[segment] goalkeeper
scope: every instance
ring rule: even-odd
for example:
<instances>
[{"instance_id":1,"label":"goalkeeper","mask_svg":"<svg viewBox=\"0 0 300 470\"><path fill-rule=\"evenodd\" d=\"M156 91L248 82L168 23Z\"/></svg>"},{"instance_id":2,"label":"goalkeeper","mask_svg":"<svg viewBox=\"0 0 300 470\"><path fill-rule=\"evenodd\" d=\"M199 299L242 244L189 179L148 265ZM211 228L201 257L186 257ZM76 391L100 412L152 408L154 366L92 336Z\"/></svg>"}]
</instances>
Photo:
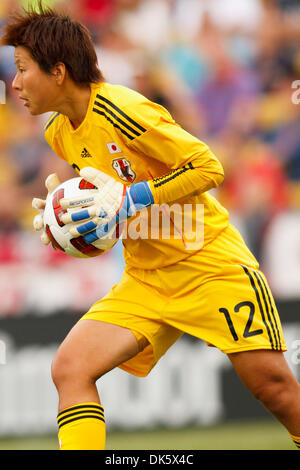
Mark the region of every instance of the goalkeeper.
<instances>
[{"instance_id":1,"label":"goalkeeper","mask_svg":"<svg viewBox=\"0 0 300 470\"><path fill-rule=\"evenodd\" d=\"M3 31L2 44L14 46L17 71L12 85L32 116L54 111L45 128L45 138L56 154L67 161L88 181L98 187L99 193L85 208L80 200L63 200L64 207L78 206L72 218L65 216L73 236L82 236L86 242L97 241L106 231L107 224L118 224L128 219L128 228L139 216L151 226L154 207L160 205L173 223L173 232L166 238L160 228L158 237L124 237L124 254L126 265L122 279L104 298L96 302L73 328L61 345L53 361L52 374L59 396L58 424L60 449L105 449L105 417L96 386L96 380L117 366L137 376L146 376L161 357L183 333L195 336L218 348L229 357L238 375L251 392L285 427L296 444L300 447L300 387L285 360L283 353L286 349L278 313L265 277L237 230L229 223L228 213L208 192L223 182L222 167L207 145L183 130L164 108L127 88L106 83L97 65L96 53L86 27L68 17L41 7L38 13L29 11L13 14ZM193 223L202 228L193 243L189 243L191 232L184 226L178 228L177 220L170 208L174 202L179 213L189 206ZM41 216L35 220L35 228L42 228L43 201L35 200L35 207L41 210ZM52 190L58 182L51 178L46 183ZM48 243L47 236L42 234L43 243Z\"/></svg>"}]
</instances>

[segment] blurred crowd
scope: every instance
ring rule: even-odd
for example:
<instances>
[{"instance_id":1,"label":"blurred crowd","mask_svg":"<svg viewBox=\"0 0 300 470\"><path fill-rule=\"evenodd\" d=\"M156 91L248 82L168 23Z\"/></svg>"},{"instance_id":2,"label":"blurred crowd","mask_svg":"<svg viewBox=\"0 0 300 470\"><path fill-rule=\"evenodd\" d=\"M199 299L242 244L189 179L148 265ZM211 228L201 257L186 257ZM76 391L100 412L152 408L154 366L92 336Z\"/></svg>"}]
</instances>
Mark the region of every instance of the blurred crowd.
<instances>
[{"instance_id":1,"label":"blurred crowd","mask_svg":"<svg viewBox=\"0 0 300 470\"><path fill-rule=\"evenodd\" d=\"M86 24L90 31L98 53L99 65L107 81L131 87L166 107L180 125L208 144L224 165L226 179L216 193L218 198L243 224L250 247L259 258L265 230L279 211L300 210L300 104L297 98L297 80L300 76L300 5L297 0L45 0L44 4L67 11L74 17ZM45 196L44 180L49 173L56 171L63 180L75 175L65 162L54 156L44 140L42 126L49 116L31 117L10 86L15 73L12 47L0 49L0 78L6 85L6 100L0 104L0 236L23 230L31 230L32 211L31 206L32 196ZM37 0L0 0L0 23L5 22L9 12L17 7L37 4Z\"/></svg>"}]
</instances>

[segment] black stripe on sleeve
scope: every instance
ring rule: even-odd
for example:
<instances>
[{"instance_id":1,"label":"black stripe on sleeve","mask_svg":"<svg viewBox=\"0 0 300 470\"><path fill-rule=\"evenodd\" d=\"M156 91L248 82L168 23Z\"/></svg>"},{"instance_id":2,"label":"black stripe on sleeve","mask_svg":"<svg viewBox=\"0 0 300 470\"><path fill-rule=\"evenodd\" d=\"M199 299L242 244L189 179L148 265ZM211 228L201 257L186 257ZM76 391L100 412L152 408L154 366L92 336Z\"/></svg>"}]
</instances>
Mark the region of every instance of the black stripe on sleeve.
<instances>
[{"instance_id":1,"label":"black stripe on sleeve","mask_svg":"<svg viewBox=\"0 0 300 470\"><path fill-rule=\"evenodd\" d=\"M190 161L187 166L184 166L175 170L174 170L168 175L156 178L153 181L154 187L159 187L171 181L187 171L190 170L194 169L194 167Z\"/></svg>"},{"instance_id":2,"label":"black stripe on sleeve","mask_svg":"<svg viewBox=\"0 0 300 470\"><path fill-rule=\"evenodd\" d=\"M119 113L122 117L126 119L133 125L142 132L146 132L146 129L139 124L131 118L118 107L109 100L106 98L98 94L95 96L100 100L104 102L108 105L113 109Z\"/></svg>"},{"instance_id":3,"label":"black stripe on sleeve","mask_svg":"<svg viewBox=\"0 0 300 470\"><path fill-rule=\"evenodd\" d=\"M105 112L109 114L117 121L123 126L129 130L129 131L137 136L140 136L141 134L141 133L137 131L132 127L128 125L125 121L120 118L114 113L104 105L100 103L97 101L95 101L94 104L95 105L103 109L104 109Z\"/></svg>"},{"instance_id":4,"label":"black stripe on sleeve","mask_svg":"<svg viewBox=\"0 0 300 470\"><path fill-rule=\"evenodd\" d=\"M105 113L96 108L93 108L93 111L100 115L104 116L107 120L109 122L116 128L118 129L131 140L133 140L135 137L129 134L122 128L108 117Z\"/></svg>"}]
</instances>

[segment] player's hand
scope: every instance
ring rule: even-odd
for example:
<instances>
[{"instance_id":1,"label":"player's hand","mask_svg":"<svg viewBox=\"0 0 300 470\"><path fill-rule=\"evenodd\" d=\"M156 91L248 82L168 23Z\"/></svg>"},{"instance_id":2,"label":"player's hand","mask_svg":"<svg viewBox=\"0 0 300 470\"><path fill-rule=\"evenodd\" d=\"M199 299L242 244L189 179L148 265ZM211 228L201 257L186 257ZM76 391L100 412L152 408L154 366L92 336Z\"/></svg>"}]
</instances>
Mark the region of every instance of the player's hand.
<instances>
[{"instance_id":1,"label":"player's hand","mask_svg":"<svg viewBox=\"0 0 300 470\"><path fill-rule=\"evenodd\" d=\"M99 190L87 200L83 201L77 198L69 199L60 199L62 209L74 208L78 207L79 210L63 214L60 219L66 224L76 222L78 225L70 227L70 232L74 237L83 236L87 243L91 243L107 234L111 228L125 221L136 214L136 212L153 204L153 197L147 181L135 183L129 187L117 181L103 172L92 167L86 167L80 171L80 176L93 185ZM77 223L81 221L86 221L82 224Z\"/></svg>"},{"instance_id":2,"label":"player's hand","mask_svg":"<svg viewBox=\"0 0 300 470\"><path fill-rule=\"evenodd\" d=\"M41 237L40 235L41 240L44 245L48 245L50 243L50 239L44 229L44 222L43 218L45 206L47 201L42 199L36 198L32 199L32 207L40 213L36 215L33 220L33 227L35 231L41 231ZM49 175L45 181L45 185L48 191L48 193L52 193L61 183L56 173Z\"/></svg>"}]
</instances>

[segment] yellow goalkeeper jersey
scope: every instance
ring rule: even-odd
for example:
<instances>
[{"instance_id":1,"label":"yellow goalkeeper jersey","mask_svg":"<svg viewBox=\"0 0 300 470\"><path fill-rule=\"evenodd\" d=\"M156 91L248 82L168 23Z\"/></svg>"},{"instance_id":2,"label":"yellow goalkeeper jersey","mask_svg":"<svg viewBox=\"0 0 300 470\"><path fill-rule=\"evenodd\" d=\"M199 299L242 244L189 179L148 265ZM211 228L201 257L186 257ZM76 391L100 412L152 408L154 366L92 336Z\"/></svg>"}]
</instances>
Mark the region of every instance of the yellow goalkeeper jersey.
<instances>
[{"instance_id":1,"label":"yellow goalkeeper jersey","mask_svg":"<svg viewBox=\"0 0 300 470\"><path fill-rule=\"evenodd\" d=\"M79 172L84 167L94 167L127 185L140 181L148 181L153 194L154 205L143 210L130 220L123 234L124 256L126 265L146 269L154 269L173 264L197 252L213 240L229 223L228 212L208 191L221 183L224 177L222 166L207 145L188 133L177 124L165 108L149 100L140 94L123 86L105 83L91 84L91 94L88 108L85 118L78 128L74 129L68 117L55 112L45 126L45 139L57 155L65 160Z\"/></svg>"}]
</instances>

